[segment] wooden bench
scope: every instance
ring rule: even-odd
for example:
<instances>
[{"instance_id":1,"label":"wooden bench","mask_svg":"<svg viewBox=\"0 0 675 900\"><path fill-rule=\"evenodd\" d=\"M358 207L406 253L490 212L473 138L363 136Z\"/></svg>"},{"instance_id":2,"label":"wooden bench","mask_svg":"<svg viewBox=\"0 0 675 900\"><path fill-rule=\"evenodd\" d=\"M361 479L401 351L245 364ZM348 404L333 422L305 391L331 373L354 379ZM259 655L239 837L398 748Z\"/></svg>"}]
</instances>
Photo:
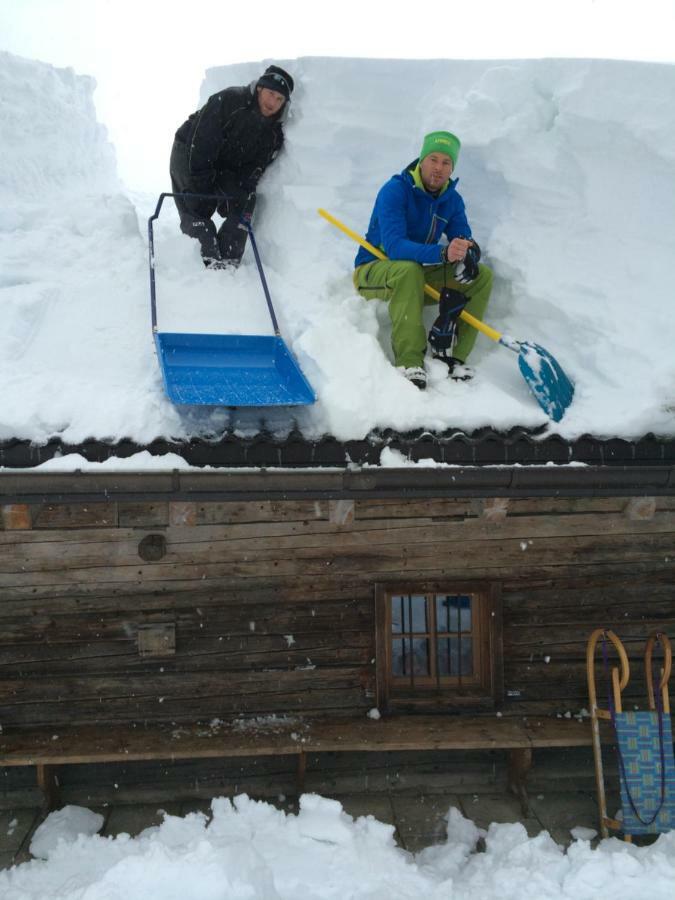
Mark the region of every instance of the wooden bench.
<instances>
[{"instance_id":1,"label":"wooden bench","mask_svg":"<svg viewBox=\"0 0 675 900\"><path fill-rule=\"evenodd\" d=\"M155 725L89 726L33 730L18 730L0 734L0 767L35 766L46 809L54 808L59 802L57 767L74 764L296 755L298 793L303 791L308 754L343 752L423 751L430 750L503 750L508 753L508 786L520 799L525 811L528 805L526 781L532 762L532 751L537 748L592 746L589 720L536 717L479 717L403 716L374 720L370 718L293 721L216 722L209 725L173 726Z\"/></svg>"}]
</instances>

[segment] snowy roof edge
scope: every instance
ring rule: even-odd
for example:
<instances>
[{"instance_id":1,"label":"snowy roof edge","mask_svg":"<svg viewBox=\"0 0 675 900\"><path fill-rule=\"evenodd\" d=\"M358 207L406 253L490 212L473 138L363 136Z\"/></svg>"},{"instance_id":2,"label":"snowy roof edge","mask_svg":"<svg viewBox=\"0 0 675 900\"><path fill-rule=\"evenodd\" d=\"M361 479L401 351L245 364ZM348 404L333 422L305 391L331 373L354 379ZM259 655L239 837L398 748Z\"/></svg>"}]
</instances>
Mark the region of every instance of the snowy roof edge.
<instances>
[{"instance_id":1,"label":"snowy roof edge","mask_svg":"<svg viewBox=\"0 0 675 900\"><path fill-rule=\"evenodd\" d=\"M15 504L49 504L180 501L193 503L274 499L367 499L404 498L409 500L437 497L627 497L643 499L660 496L675 496L675 464L655 466L491 466L425 467L273 470L266 469L236 470L112 472L108 471L42 472L0 472L0 507Z\"/></svg>"},{"instance_id":2,"label":"snowy roof edge","mask_svg":"<svg viewBox=\"0 0 675 900\"><path fill-rule=\"evenodd\" d=\"M419 431L405 434L393 432L374 433L361 440L339 441L329 435L312 441L294 431L282 439L263 432L247 437L230 433L211 440L204 438L185 440L157 439L147 444L140 444L130 439L115 441L89 439L73 445L56 438L41 444L19 439L0 441L0 468L29 469L61 456L77 454L93 464L115 458L122 459L144 451L155 457L176 454L191 466L227 468L347 468L351 466L378 466L383 449L395 450L412 463L425 460L448 465L465 466L580 464L595 466L652 466L675 465L675 438L660 438L650 433L634 441L617 438L600 439L586 434L570 442L557 435L516 428L506 433L485 429L471 433L456 431L437 433Z\"/></svg>"}]
</instances>

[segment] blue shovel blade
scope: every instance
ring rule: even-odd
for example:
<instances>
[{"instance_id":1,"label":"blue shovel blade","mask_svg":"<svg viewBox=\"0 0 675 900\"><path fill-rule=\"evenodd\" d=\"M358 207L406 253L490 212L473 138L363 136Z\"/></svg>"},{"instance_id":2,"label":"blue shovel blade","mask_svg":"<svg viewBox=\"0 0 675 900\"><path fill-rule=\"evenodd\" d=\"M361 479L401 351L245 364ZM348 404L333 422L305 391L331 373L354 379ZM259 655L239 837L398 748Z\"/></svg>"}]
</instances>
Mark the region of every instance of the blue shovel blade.
<instances>
[{"instance_id":1,"label":"blue shovel blade","mask_svg":"<svg viewBox=\"0 0 675 900\"><path fill-rule=\"evenodd\" d=\"M541 407L553 421L559 422L572 402L574 394L574 385L553 356L541 346L531 342L521 342L519 349L518 360L520 371Z\"/></svg>"},{"instance_id":2,"label":"blue shovel blade","mask_svg":"<svg viewBox=\"0 0 675 900\"><path fill-rule=\"evenodd\" d=\"M315 394L283 340L279 336L194 334L161 332L154 335L166 392L173 403L184 405L250 406L305 405L315 402Z\"/></svg>"}]
</instances>

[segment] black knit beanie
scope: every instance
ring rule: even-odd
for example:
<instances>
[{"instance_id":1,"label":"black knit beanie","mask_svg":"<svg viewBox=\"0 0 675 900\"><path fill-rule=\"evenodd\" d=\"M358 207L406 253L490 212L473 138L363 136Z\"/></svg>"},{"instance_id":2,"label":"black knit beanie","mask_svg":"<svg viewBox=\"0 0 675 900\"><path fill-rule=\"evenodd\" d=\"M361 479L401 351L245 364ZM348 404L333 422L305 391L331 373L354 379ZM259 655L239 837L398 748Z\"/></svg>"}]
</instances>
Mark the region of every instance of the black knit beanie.
<instances>
[{"instance_id":1,"label":"black knit beanie","mask_svg":"<svg viewBox=\"0 0 675 900\"><path fill-rule=\"evenodd\" d=\"M281 94L288 100L294 88L294 82L292 77L280 67L270 65L258 80L256 86L270 89Z\"/></svg>"}]
</instances>

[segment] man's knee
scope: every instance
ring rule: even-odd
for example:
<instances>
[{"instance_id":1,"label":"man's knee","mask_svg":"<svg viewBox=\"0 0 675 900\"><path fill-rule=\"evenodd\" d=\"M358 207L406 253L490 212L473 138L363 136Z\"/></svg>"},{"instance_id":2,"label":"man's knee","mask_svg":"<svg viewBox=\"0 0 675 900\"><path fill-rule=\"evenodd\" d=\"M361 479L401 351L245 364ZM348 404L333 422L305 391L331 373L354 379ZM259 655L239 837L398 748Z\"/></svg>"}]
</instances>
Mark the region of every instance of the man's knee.
<instances>
[{"instance_id":1,"label":"man's knee","mask_svg":"<svg viewBox=\"0 0 675 900\"><path fill-rule=\"evenodd\" d=\"M487 288L491 288L493 281L493 271L487 266L479 262L479 273L475 282Z\"/></svg>"},{"instance_id":2,"label":"man's knee","mask_svg":"<svg viewBox=\"0 0 675 900\"><path fill-rule=\"evenodd\" d=\"M392 261L386 275L386 285L389 290L394 290L399 291L402 289L417 295L423 300L424 292L424 270L421 264L413 261L405 260L399 261Z\"/></svg>"}]
</instances>

